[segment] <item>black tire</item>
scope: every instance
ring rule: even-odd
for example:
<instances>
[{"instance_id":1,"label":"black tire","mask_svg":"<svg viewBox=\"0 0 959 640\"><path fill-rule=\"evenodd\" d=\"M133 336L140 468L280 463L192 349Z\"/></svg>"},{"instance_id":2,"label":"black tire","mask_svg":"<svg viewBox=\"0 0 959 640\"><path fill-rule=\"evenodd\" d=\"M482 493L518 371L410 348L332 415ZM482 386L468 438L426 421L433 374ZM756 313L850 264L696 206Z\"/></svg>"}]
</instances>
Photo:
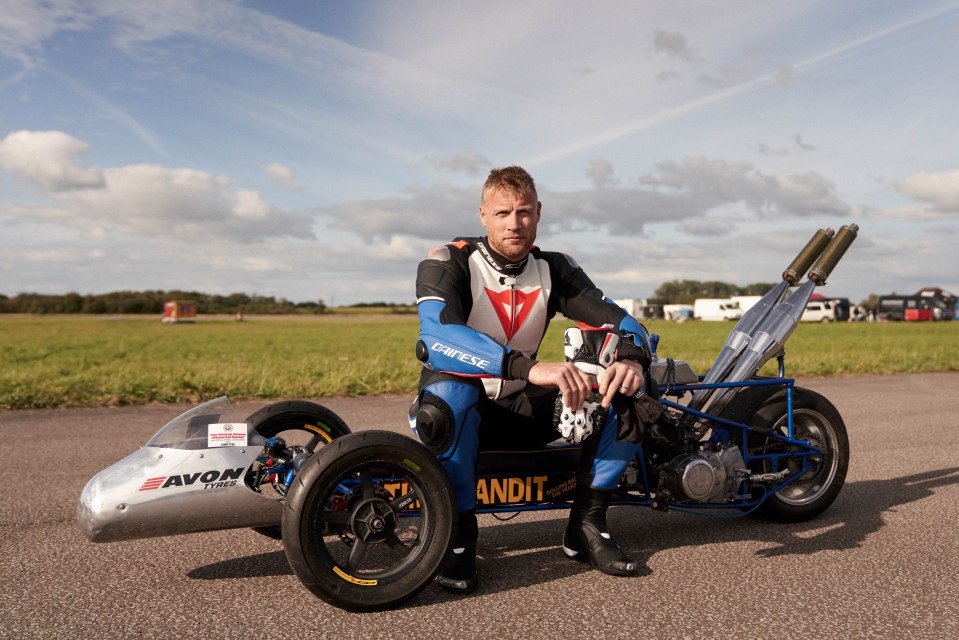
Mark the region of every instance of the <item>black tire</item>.
<instances>
[{"instance_id":1,"label":"black tire","mask_svg":"<svg viewBox=\"0 0 959 640\"><path fill-rule=\"evenodd\" d=\"M270 404L251 414L246 420L251 429L256 431L265 438L278 436L287 431L304 431L312 436L305 445L312 454L318 446L329 444L334 439L350 433L350 428L335 412L317 403L303 400L291 400Z\"/></svg>"},{"instance_id":2,"label":"black tire","mask_svg":"<svg viewBox=\"0 0 959 640\"><path fill-rule=\"evenodd\" d=\"M285 505L282 522L284 549L294 573L311 592L332 605L355 612L389 609L416 595L433 580L453 545L456 508L454 495L447 474L434 455L421 444L405 436L385 431L364 431L336 439L312 457L296 477Z\"/></svg>"},{"instance_id":3,"label":"black tire","mask_svg":"<svg viewBox=\"0 0 959 640\"><path fill-rule=\"evenodd\" d=\"M816 468L768 497L754 513L778 522L802 522L818 516L832 504L843 486L849 462L849 446L845 425L837 409L824 397L807 389L795 388L793 395L793 438L808 441L824 453ZM750 453L788 452L789 446L764 434L773 431L785 436L787 425L787 411L785 391L767 400L754 415L750 425L758 429L749 435ZM750 469L755 473L767 473L772 471L768 461ZM793 469L799 466L787 462Z\"/></svg>"},{"instance_id":4,"label":"black tire","mask_svg":"<svg viewBox=\"0 0 959 640\"><path fill-rule=\"evenodd\" d=\"M318 447L326 446L335 439L351 433L350 427L335 412L317 403L303 400L291 400L273 403L258 410L246 418L250 428L265 438L281 436L291 444L297 439L312 455ZM256 532L277 540L283 538L280 524L251 528ZM298 439L296 432L301 432Z\"/></svg>"}]
</instances>

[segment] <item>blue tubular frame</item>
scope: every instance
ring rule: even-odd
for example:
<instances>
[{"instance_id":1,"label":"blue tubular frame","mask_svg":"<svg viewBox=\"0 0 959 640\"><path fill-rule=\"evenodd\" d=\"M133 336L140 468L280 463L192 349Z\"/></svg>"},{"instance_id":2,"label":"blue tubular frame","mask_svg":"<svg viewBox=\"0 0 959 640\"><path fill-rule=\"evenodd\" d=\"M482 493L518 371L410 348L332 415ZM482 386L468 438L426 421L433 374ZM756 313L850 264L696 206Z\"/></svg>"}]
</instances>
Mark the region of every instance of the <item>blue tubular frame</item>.
<instances>
[{"instance_id":1,"label":"blue tubular frame","mask_svg":"<svg viewBox=\"0 0 959 640\"><path fill-rule=\"evenodd\" d=\"M801 467L772 486L761 485L762 493L754 496L747 493L746 481L742 480L733 491L743 499L730 502L716 503L672 501L665 503L651 494L649 473L645 461L645 451L641 445L637 453L637 481L627 485L620 484L614 492L612 504L643 506L664 509L668 507L680 510L741 509L745 515L769 497L814 469L813 458L824 455L822 451L808 442L794 438L793 423L793 399L795 382L792 378L755 376L752 380L732 383L703 383L700 375L700 383L666 386L662 387L663 395L659 400L665 407L709 421L712 425L708 438L700 442L733 446L739 446L746 469L757 461L768 461L771 473L780 472L782 460L801 461ZM665 397L670 396L682 397L688 392L707 389L759 387L763 386L785 388L787 412L786 436L773 430L763 435L790 448L789 452L775 452L750 455L748 449L748 435L755 430L750 425L689 408ZM510 513L564 509L570 508L570 501L502 504L487 506L477 505L476 514ZM526 469L518 468L506 473L478 474L478 479L502 479L513 478L526 473ZM547 475L575 477L575 471L559 468L554 471L545 471ZM418 510L404 509L397 514L401 517L414 517L420 515ZM345 494L355 483L347 480L336 488Z\"/></svg>"},{"instance_id":2,"label":"blue tubular frame","mask_svg":"<svg viewBox=\"0 0 959 640\"><path fill-rule=\"evenodd\" d=\"M695 417L705 419L725 429L714 429L707 441L726 445L737 444L740 448L745 466L749 469L751 461L770 460L773 474L779 471L779 462L785 459L802 460L802 467L778 483L767 488L761 497L754 499L750 497L740 502L710 503L697 503L675 502L670 505L680 508L748 508L757 506L768 497L814 469L811 458L824 455L822 451L805 440L799 440L794 437L793 406L795 380L783 377L783 364L780 358L780 377L756 377L748 381L729 383L703 383L702 375L698 384L675 385L664 387L663 396L659 401L665 406ZM668 395L681 396L687 392L709 389L757 387L770 386L785 388L786 394L786 436L772 431L765 435L769 438L798 449L782 453L769 453L749 455L747 443L748 434L754 430L749 425L709 414L666 399ZM644 502L650 501L645 465L641 465L646 496ZM625 500L618 504L635 504L635 501ZM731 437L734 429L740 432L736 438Z\"/></svg>"},{"instance_id":3,"label":"blue tubular frame","mask_svg":"<svg viewBox=\"0 0 959 640\"><path fill-rule=\"evenodd\" d=\"M780 377L756 377L748 381L738 382L702 383L703 377L699 377L700 383L666 386L661 389L663 396L659 400L665 407L709 421L714 425L706 442L739 446L745 466L749 468L752 462L766 460L770 462L770 472L775 473L781 470L780 461L787 460L801 461L801 467L774 485L763 487L762 493L755 497L745 493L744 481L735 491L745 497L738 501L717 503L669 501L669 507L680 509L741 509L750 510L760 505L765 499L814 469L813 458L824 455L822 451L808 442L794 438L793 407L795 380L783 376L783 365L780 359ZM787 419L785 435L772 431L766 434L768 438L782 443L793 449L787 452L748 455L747 435L755 430L750 425L705 413L667 399L670 395L681 396L688 392L705 389L759 387L763 386L785 388ZM654 506L644 449L641 445L637 455L643 495L631 494L621 486L616 489L612 504L623 505ZM476 513L506 513L570 508L568 502L555 503L477 506ZM482 478L506 478L509 474L483 475ZM517 469L517 473L523 473L523 469Z\"/></svg>"}]
</instances>

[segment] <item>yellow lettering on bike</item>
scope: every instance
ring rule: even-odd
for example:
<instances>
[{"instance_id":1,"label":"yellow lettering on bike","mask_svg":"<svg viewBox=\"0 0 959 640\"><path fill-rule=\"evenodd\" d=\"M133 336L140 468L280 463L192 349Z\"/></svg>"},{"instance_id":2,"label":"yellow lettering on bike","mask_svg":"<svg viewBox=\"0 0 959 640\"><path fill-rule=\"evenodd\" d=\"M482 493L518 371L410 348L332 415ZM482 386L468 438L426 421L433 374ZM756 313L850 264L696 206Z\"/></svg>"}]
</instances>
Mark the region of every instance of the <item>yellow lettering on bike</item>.
<instances>
[{"instance_id":1,"label":"yellow lettering on bike","mask_svg":"<svg viewBox=\"0 0 959 640\"><path fill-rule=\"evenodd\" d=\"M506 492L507 479L491 479L491 500L494 502L506 502L507 490Z\"/></svg>"},{"instance_id":2,"label":"yellow lettering on bike","mask_svg":"<svg viewBox=\"0 0 959 640\"><path fill-rule=\"evenodd\" d=\"M498 478L478 478L476 486L476 500L479 505L506 504L514 504L526 502L541 502L544 498L547 476L528 476L524 477Z\"/></svg>"},{"instance_id":3,"label":"yellow lettering on bike","mask_svg":"<svg viewBox=\"0 0 959 640\"><path fill-rule=\"evenodd\" d=\"M490 503L488 491L487 484L484 479L480 479L477 481L476 494L476 501L483 505L487 505Z\"/></svg>"},{"instance_id":4,"label":"yellow lettering on bike","mask_svg":"<svg viewBox=\"0 0 959 640\"><path fill-rule=\"evenodd\" d=\"M546 481L546 476L536 476L531 479L536 488L535 501L543 501L544 486Z\"/></svg>"},{"instance_id":5,"label":"yellow lettering on bike","mask_svg":"<svg viewBox=\"0 0 959 640\"><path fill-rule=\"evenodd\" d=\"M527 489L528 485L520 478L508 478L507 499L510 503L523 501L527 494Z\"/></svg>"},{"instance_id":6,"label":"yellow lettering on bike","mask_svg":"<svg viewBox=\"0 0 959 640\"><path fill-rule=\"evenodd\" d=\"M550 488L547 493L551 499L555 499L564 494L573 490L576 485L576 478L572 478L565 481L560 484Z\"/></svg>"}]
</instances>

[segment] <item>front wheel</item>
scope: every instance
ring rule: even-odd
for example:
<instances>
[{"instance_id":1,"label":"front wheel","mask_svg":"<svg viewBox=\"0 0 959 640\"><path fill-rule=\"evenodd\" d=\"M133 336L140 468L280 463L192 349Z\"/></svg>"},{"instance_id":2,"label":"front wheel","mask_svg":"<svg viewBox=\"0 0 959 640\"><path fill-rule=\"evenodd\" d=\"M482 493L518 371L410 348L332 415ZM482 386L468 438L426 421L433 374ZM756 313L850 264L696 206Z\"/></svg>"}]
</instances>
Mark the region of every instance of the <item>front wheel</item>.
<instances>
[{"instance_id":1,"label":"front wheel","mask_svg":"<svg viewBox=\"0 0 959 640\"><path fill-rule=\"evenodd\" d=\"M807 389L795 388L793 395L793 438L806 441L822 452L814 467L767 498L756 513L780 522L802 522L818 516L832 504L843 486L849 462L849 446L845 425L837 409L824 397ZM766 473L788 469L796 474L802 471L800 457L789 458L787 454L797 448L771 435L786 436L788 421L786 398L783 392L767 400L754 415L752 422L754 430L749 437L751 455L772 454L779 456L780 464L776 468L767 457L750 465L753 472Z\"/></svg>"},{"instance_id":2,"label":"front wheel","mask_svg":"<svg viewBox=\"0 0 959 640\"><path fill-rule=\"evenodd\" d=\"M454 495L446 471L425 447L407 437L384 431L365 431L338 438L315 454L298 474L285 506L282 520L284 549L295 574L310 591L330 604L351 611L370 611L391 608L419 593L435 577L453 544L456 507Z\"/></svg>"}]
</instances>

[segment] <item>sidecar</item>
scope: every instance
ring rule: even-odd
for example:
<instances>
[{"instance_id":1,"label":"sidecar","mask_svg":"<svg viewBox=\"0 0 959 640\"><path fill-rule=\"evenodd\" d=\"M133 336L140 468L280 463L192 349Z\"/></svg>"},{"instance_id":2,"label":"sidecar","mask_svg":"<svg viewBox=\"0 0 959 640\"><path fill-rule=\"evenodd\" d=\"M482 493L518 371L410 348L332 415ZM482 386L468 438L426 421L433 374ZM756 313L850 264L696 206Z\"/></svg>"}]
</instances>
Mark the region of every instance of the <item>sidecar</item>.
<instances>
[{"instance_id":1,"label":"sidecar","mask_svg":"<svg viewBox=\"0 0 959 640\"><path fill-rule=\"evenodd\" d=\"M265 534L278 537L287 481L312 453L351 430L335 413L316 403L298 400L274 403L245 418L234 415L227 398L222 396L193 408L170 421L141 448L94 476L83 489L77 510L79 526L92 542L108 542L250 526Z\"/></svg>"}]
</instances>

